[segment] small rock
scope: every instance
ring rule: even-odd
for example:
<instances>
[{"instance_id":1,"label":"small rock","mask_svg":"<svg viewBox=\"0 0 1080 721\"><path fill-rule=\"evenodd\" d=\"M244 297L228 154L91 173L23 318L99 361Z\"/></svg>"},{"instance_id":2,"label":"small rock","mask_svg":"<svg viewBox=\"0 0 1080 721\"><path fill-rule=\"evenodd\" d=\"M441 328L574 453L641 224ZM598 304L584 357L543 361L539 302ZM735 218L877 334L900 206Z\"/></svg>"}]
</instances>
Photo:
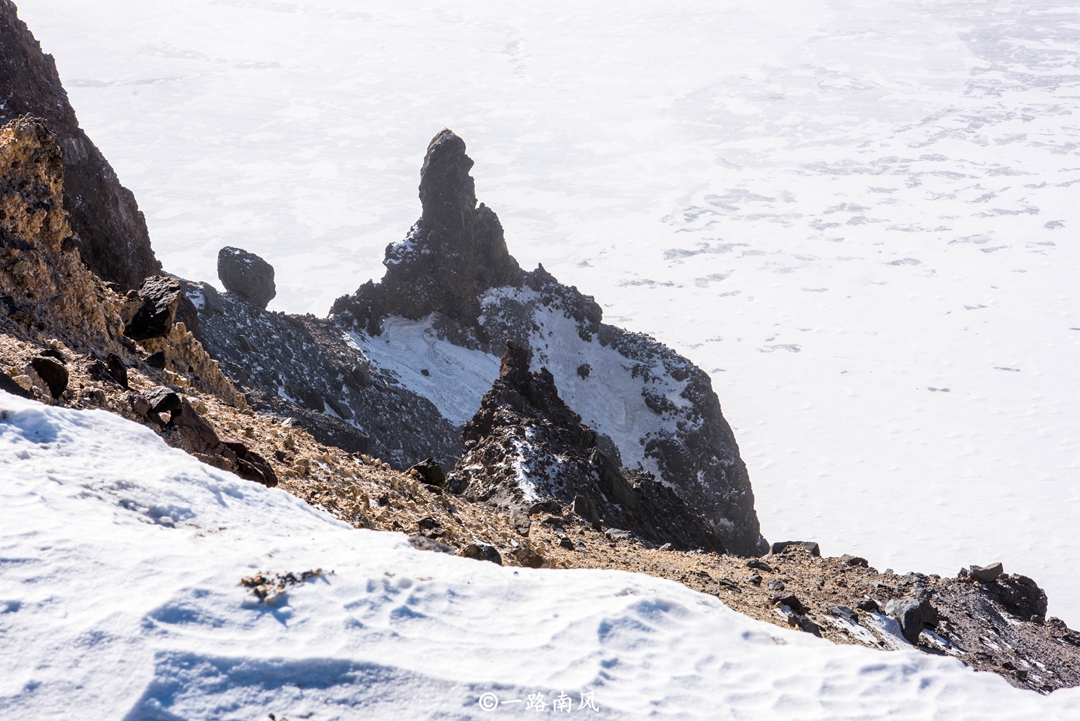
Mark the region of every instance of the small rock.
<instances>
[{"instance_id":1,"label":"small rock","mask_svg":"<svg viewBox=\"0 0 1080 721\"><path fill-rule=\"evenodd\" d=\"M410 536L408 540L411 546L419 550L441 552L454 555L455 551L452 547L429 538L417 535L418 536Z\"/></svg>"},{"instance_id":2,"label":"small rock","mask_svg":"<svg viewBox=\"0 0 1080 721\"><path fill-rule=\"evenodd\" d=\"M833 615L848 621L850 623L858 625L858 614L852 609L843 605L829 607L829 612Z\"/></svg>"},{"instance_id":3,"label":"small rock","mask_svg":"<svg viewBox=\"0 0 1080 721\"><path fill-rule=\"evenodd\" d=\"M421 371L420 371L423 376L428 377L431 375L430 370L426 369L421 369Z\"/></svg>"},{"instance_id":4,"label":"small rock","mask_svg":"<svg viewBox=\"0 0 1080 721\"><path fill-rule=\"evenodd\" d=\"M120 357L115 354L109 353L106 359L105 366L109 375L115 382L125 389L129 387L127 368Z\"/></svg>"},{"instance_id":5,"label":"small rock","mask_svg":"<svg viewBox=\"0 0 1080 721\"><path fill-rule=\"evenodd\" d=\"M224 247L219 251L217 267L219 278L227 291L236 293L246 298L263 310L276 295L276 290L273 267L257 255L235 247Z\"/></svg>"},{"instance_id":6,"label":"small rock","mask_svg":"<svg viewBox=\"0 0 1080 721\"><path fill-rule=\"evenodd\" d=\"M158 369L164 369L166 365L166 359L164 351L159 351L148 356L145 362L150 367Z\"/></svg>"},{"instance_id":7,"label":"small rock","mask_svg":"<svg viewBox=\"0 0 1080 721\"><path fill-rule=\"evenodd\" d=\"M577 495L574 499L572 509L575 513L588 523L593 526L598 528L601 524L601 519L591 499L585 496Z\"/></svg>"},{"instance_id":8,"label":"small rock","mask_svg":"<svg viewBox=\"0 0 1080 721\"><path fill-rule=\"evenodd\" d=\"M785 585L782 581L778 580L774 580L768 584L769 590L778 591L782 591L785 589Z\"/></svg>"},{"instance_id":9,"label":"small rock","mask_svg":"<svg viewBox=\"0 0 1080 721\"><path fill-rule=\"evenodd\" d=\"M540 513L548 513L557 515L561 514L561 506L556 500L548 499L533 504L528 511L529 515L536 515Z\"/></svg>"},{"instance_id":10,"label":"small rock","mask_svg":"<svg viewBox=\"0 0 1080 721\"><path fill-rule=\"evenodd\" d=\"M628 531L616 528L610 528L605 531L605 535L612 540L629 540L633 538L633 534Z\"/></svg>"},{"instance_id":11,"label":"small rock","mask_svg":"<svg viewBox=\"0 0 1080 721\"><path fill-rule=\"evenodd\" d=\"M583 379L588 378L591 372L591 368L590 364L586 363L581 365L577 368L577 374Z\"/></svg>"},{"instance_id":12,"label":"small rock","mask_svg":"<svg viewBox=\"0 0 1080 721\"><path fill-rule=\"evenodd\" d=\"M17 383L6 373L0 371L0 389L16 396L28 399L33 399L33 394Z\"/></svg>"},{"instance_id":13,"label":"small rock","mask_svg":"<svg viewBox=\"0 0 1080 721\"><path fill-rule=\"evenodd\" d=\"M770 600L773 605L785 605L797 614L804 614L807 609L797 597L792 592L786 592L773 595Z\"/></svg>"},{"instance_id":14,"label":"small rock","mask_svg":"<svg viewBox=\"0 0 1080 721\"><path fill-rule=\"evenodd\" d=\"M724 577L722 577L717 580L721 587L725 587L736 591L741 592L737 582L731 579Z\"/></svg>"},{"instance_id":15,"label":"small rock","mask_svg":"<svg viewBox=\"0 0 1080 721\"><path fill-rule=\"evenodd\" d=\"M672 549L672 545L670 542L664 544L660 546L658 550L663 551L669 551Z\"/></svg>"},{"instance_id":16,"label":"small rock","mask_svg":"<svg viewBox=\"0 0 1080 721\"><path fill-rule=\"evenodd\" d=\"M864 558L847 554L845 554L839 559L843 564L854 567L868 567L868 561Z\"/></svg>"},{"instance_id":17,"label":"small rock","mask_svg":"<svg viewBox=\"0 0 1080 721\"><path fill-rule=\"evenodd\" d=\"M560 538L559 542L559 546L567 550L575 550L574 543L568 537L564 536Z\"/></svg>"},{"instance_id":18,"label":"small rock","mask_svg":"<svg viewBox=\"0 0 1080 721\"><path fill-rule=\"evenodd\" d=\"M230 439L221 439L221 443L236 455L238 468L236 474L242 478L260 483L268 487L274 487L278 485L278 480L270 465L258 454L250 449L241 441Z\"/></svg>"},{"instance_id":19,"label":"small rock","mask_svg":"<svg viewBox=\"0 0 1080 721\"><path fill-rule=\"evenodd\" d=\"M918 644L919 637L924 625L935 626L938 621L937 611L926 599L908 598L891 600L886 605L885 614L895 619L899 622L904 638L914 645Z\"/></svg>"},{"instance_id":20,"label":"small rock","mask_svg":"<svg viewBox=\"0 0 1080 721\"><path fill-rule=\"evenodd\" d=\"M521 565L530 568L541 568L545 563L544 557L536 551L526 542L512 552L512 554Z\"/></svg>"},{"instance_id":21,"label":"small rock","mask_svg":"<svg viewBox=\"0 0 1080 721\"><path fill-rule=\"evenodd\" d=\"M790 549L800 549L807 552L816 557L820 557L820 550L818 542L802 541L786 541L773 543L770 550L774 554L782 553Z\"/></svg>"},{"instance_id":22,"label":"small rock","mask_svg":"<svg viewBox=\"0 0 1080 721\"><path fill-rule=\"evenodd\" d=\"M795 620L797 625L801 631L811 634L820 638L821 636L821 627L806 617L801 615L797 615Z\"/></svg>"},{"instance_id":23,"label":"small rock","mask_svg":"<svg viewBox=\"0 0 1080 721\"><path fill-rule=\"evenodd\" d=\"M181 284L177 279L164 276L153 276L146 279L137 294L140 305L123 331L127 337L137 341L164 336L168 334L174 322L181 292Z\"/></svg>"},{"instance_id":24,"label":"small rock","mask_svg":"<svg viewBox=\"0 0 1080 721\"><path fill-rule=\"evenodd\" d=\"M527 537L531 528L531 519L525 514L518 512L513 512L511 515L511 522L514 527L516 532L521 535Z\"/></svg>"},{"instance_id":25,"label":"small rock","mask_svg":"<svg viewBox=\"0 0 1080 721\"><path fill-rule=\"evenodd\" d=\"M768 564L760 560L756 559L750 559L746 564L748 568L759 570L767 572L772 572L774 569Z\"/></svg>"},{"instance_id":26,"label":"small rock","mask_svg":"<svg viewBox=\"0 0 1080 721\"><path fill-rule=\"evenodd\" d=\"M972 565L970 569L970 575L976 580L985 583L991 583L997 580L1003 574L1003 566L999 561L986 567Z\"/></svg>"},{"instance_id":27,"label":"small rock","mask_svg":"<svg viewBox=\"0 0 1080 721\"><path fill-rule=\"evenodd\" d=\"M430 457L408 468L407 474L416 477L424 483L442 488L446 485L446 477L439 463Z\"/></svg>"},{"instance_id":28,"label":"small rock","mask_svg":"<svg viewBox=\"0 0 1080 721\"><path fill-rule=\"evenodd\" d=\"M856 603L856 608L863 611L870 612L880 612L880 605L872 598L866 598Z\"/></svg>"},{"instance_id":29,"label":"small rock","mask_svg":"<svg viewBox=\"0 0 1080 721\"><path fill-rule=\"evenodd\" d=\"M421 534L428 537L438 537L445 533L441 525L437 519L429 516L426 516L418 520L417 524Z\"/></svg>"},{"instance_id":30,"label":"small rock","mask_svg":"<svg viewBox=\"0 0 1080 721\"><path fill-rule=\"evenodd\" d=\"M756 586L760 585L763 579L761 575L753 573L746 576L746 581Z\"/></svg>"},{"instance_id":31,"label":"small rock","mask_svg":"<svg viewBox=\"0 0 1080 721\"><path fill-rule=\"evenodd\" d=\"M492 545L477 543L466 545L458 554L460 556L477 560L493 562L498 565L502 566L502 558L498 551Z\"/></svg>"},{"instance_id":32,"label":"small rock","mask_svg":"<svg viewBox=\"0 0 1080 721\"><path fill-rule=\"evenodd\" d=\"M49 388L50 392L54 399L59 399L67 388L69 380L69 374L63 363L55 358L46 356L37 356L30 361L31 365Z\"/></svg>"}]
</instances>

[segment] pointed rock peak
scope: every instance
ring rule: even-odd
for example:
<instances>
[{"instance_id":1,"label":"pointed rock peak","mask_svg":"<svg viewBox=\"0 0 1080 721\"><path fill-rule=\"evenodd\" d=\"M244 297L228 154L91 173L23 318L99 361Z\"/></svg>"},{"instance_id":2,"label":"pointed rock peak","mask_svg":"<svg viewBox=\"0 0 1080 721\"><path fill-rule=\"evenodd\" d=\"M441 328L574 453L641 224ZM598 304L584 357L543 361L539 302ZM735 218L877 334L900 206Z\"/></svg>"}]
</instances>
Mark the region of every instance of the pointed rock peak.
<instances>
[{"instance_id":1,"label":"pointed rock peak","mask_svg":"<svg viewBox=\"0 0 1080 721\"><path fill-rule=\"evenodd\" d=\"M449 129L442 129L429 144L421 171L419 194L423 209L423 221L434 222L446 219L454 220L453 215L473 211L477 203L474 180L469 174L474 162L465 154L466 147L465 142ZM458 218L456 225L462 222Z\"/></svg>"},{"instance_id":2,"label":"pointed rock peak","mask_svg":"<svg viewBox=\"0 0 1080 721\"><path fill-rule=\"evenodd\" d=\"M517 343L507 340L501 362L499 380L512 387L519 386L529 380L529 351Z\"/></svg>"}]
</instances>

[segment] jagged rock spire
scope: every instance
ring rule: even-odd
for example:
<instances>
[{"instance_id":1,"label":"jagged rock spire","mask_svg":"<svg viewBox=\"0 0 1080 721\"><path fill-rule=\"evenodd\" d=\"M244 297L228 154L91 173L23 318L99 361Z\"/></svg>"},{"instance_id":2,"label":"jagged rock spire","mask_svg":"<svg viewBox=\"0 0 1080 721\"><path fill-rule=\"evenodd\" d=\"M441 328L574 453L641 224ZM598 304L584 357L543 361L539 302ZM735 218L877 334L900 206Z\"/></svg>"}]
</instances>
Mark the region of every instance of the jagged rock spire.
<instances>
[{"instance_id":1,"label":"jagged rock spire","mask_svg":"<svg viewBox=\"0 0 1080 721\"><path fill-rule=\"evenodd\" d=\"M436 312L469 335L480 338L484 335L477 320L480 314L480 297L487 289L509 285L520 286L524 273L509 253L497 215L483 204L477 205L473 178L468 174L474 163L466 154L464 140L445 128L429 144L422 168L419 192L423 210L422 215L403 241L387 247L384 263L388 271L379 284L366 283L352 296L338 299L331 311L333 315L350 314L357 324L374 334L380 333L379 322L388 315L395 315L417 320Z\"/></svg>"}]
</instances>

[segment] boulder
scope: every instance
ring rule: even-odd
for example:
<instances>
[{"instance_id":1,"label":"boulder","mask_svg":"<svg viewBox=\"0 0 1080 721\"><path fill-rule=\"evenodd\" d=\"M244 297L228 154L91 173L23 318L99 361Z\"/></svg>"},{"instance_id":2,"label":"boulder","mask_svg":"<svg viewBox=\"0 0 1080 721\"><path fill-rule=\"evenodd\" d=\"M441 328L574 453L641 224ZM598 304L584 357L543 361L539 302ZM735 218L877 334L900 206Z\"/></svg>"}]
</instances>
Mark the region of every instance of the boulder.
<instances>
[{"instance_id":1,"label":"boulder","mask_svg":"<svg viewBox=\"0 0 1080 721\"><path fill-rule=\"evenodd\" d=\"M895 618L899 623L904 638L914 645L918 644L919 635L925 626L936 626L938 622L938 613L928 600L915 598L905 598L890 600L886 605L885 614L890 617Z\"/></svg>"},{"instance_id":2,"label":"boulder","mask_svg":"<svg viewBox=\"0 0 1080 721\"><path fill-rule=\"evenodd\" d=\"M49 388L50 392L54 399L59 399L67 388L70 374L62 362L52 357L42 355L34 358L29 363Z\"/></svg>"},{"instance_id":3,"label":"boulder","mask_svg":"<svg viewBox=\"0 0 1080 721\"><path fill-rule=\"evenodd\" d=\"M407 474L426 484L442 488L446 485L446 477L440 465L434 459L430 457L414 465L408 469Z\"/></svg>"},{"instance_id":4,"label":"boulder","mask_svg":"<svg viewBox=\"0 0 1080 721\"><path fill-rule=\"evenodd\" d=\"M144 282L137 295L139 306L124 329L124 335L136 341L165 336L169 333L175 318L181 295L181 285L177 279L165 276L152 276Z\"/></svg>"},{"instance_id":5,"label":"boulder","mask_svg":"<svg viewBox=\"0 0 1080 721\"><path fill-rule=\"evenodd\" d=\"M230 439L222 439L221 443L236 455L238 468L236 474L242 478L256 482L268 487L275 487L279 483L276 475L267 461L258 454L250 449L241 441Z\"/></svg>"},{"instance_id":6,"label":"boulder","mask_svg":"<svg viewBox=\"0 0 1080 721\"><path fill-rule=\"evenodd\" d=\"M971 577L978 581L985 583L992 583L998 579L1003 573L1003 567L1000 562L996 562L986 567L971 565L969 573Z\"/></svg>"},{"instance_id":7,"label":"boulder","mask_svg":"<svg viewBox=\"0 0 1080 721\"><path fill-rule=\"evenodd\" d=\"M790 549L800 549L816 557L820 557L820 549L817 542L805 541L785 541L772 543L771 552L775 554L782 553Z\"/></svg>"},{"instance_id":8,"label":"boulder","mask_svg":"<svg viewBox=\"0 0 1080 721\"><path fill-rule=\"evenodd\" d=\"M785 605L792 611L797 614L804 614L807 610L803 603L799 600L795 594L790 592L775 593L771 598L772 605Z\"/></svg>"},{"instance_id":9,"label":"boulder","mask_svg":"<svg viewBox=\"0 0 1080 721\"><path fill-rule=\"evenodd\" d=\"M129 388L127 372L127 367L119 356L115 354L108 354L105 362L105 366L108 374L114 381L124 388Z\"/></svg>"},{"instance_id":10,"label":"boulder","mask_svg":"<svg viewBox=\"0 0 1080 721\"><path fill-rule=\"evenodd\" d=\"M244 297L260 308L265 309L267 305L276 295L276 290L273 267L259 256L236 247L224 247L219 251L217 266L219 278L226 290Z\"/></svg>"},{"instance_id":11,"label":"boulder","mask_svg":"<svg viewBox=\"0 0 1080 721\"><path fill-rule=\"evenodd\" d=\"M502 566L502 558L498 551L491 545L479 543L474 543L466 546L460 551L458 555L476 560L488 561Z\"/></svg>"},{"instance_id":12,"label":"boulder","mask_svg":"<svg viewBox=\"0 0 1080 721\"><path fill-rule=\"evenodd\" d=\"M32 399L33 394L18 384L6 373L0 371L0 389L9 393L23 398Z\"/></svg>"}]
</instances>

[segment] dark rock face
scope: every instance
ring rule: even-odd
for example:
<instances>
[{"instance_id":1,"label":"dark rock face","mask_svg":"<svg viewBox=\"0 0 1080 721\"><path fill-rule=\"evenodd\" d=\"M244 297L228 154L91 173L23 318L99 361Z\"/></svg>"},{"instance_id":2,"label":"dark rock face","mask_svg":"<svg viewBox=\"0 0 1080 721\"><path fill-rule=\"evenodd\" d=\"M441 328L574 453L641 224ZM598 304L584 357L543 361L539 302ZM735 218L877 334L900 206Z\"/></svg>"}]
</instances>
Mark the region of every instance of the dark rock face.
<instances>
[{"instance_id":1,"label":"dark rock face","mask_svg":"<svg viewBox=\"0 0 1080 721\"><path fill-rule=\"evenodd\" d=\"M917 646L919 637L924 627L935 627L938 622L938 612L927 599L905 598L890 601L886 604L885 613L899 622L903 636L910 643Z\"/></svg>"},{"instance_id":2,"label":"dark rock face","mask_svg":"<svg viewBox=\"0 0 1080 721\"><path fill-rule=\"evenodd\" d=\"M771 547L771 552L775 554L784 552L790 548L797 548L805 551L809 553L813 556L820 556L820 549L818 543L810 541L786 541L782 542L774 542Z\"/></svg>"},{"instance_id":3,"label":"dark rock face","mask_svg":"<svg viewBox=\"0 0 1080 721\"><path fill-rule=\"evenodd\" d=\"M45 119L62 149L65 172L63 205L70 215L69 221L78 240L75 244L85 264L102 279L114 282L126 289L138 288L145 278L162 270L151 248L145 221L131 192L121 185L109 163L81 129L61 83L52 56L44 54L25 24L18 18L15 4L8 0L0 0L0 86L3 90L3 103L0 107L0 125L27 113Z\"/></svg>"},{"instance_id":4,"label":"dark rock face","mask_svg":"<svg viewBox=\"0 0 1080 721\"><path fill-rule=\"evenodd\" d=\"M276 295L273 267L259 256L241 249L232 247L224 247L219 251L217 265L219 278L227 291L236 293L249 300L261 309L265 309L267 305Z\"/></svg>"},{"instance_id":5,"label":"dark rock face","mask_svg":"<svg viewBox=\"0 0 1080 721\"><path fill-rule=\"evenodd\" d=\"M62 362L52 357L40 356L31 359L31 365L49 388L50 392L54 399L59 399L67 388L69 380L69 372Z\"/></svg>"},{"instance_id":6,"label":"dark rock face","mask_svg":"<svg viewBox=\"0 0 1080 721\"><path fill-rule=\"evenodd\" d=\"M441 488L446 485L446 477L439 463L430 457L412 466L406 473L417 478L423 483Z\"/></svg>"},{"instance_id":7,"label":"dark rock face","mask_svg":"<svg viewBox=\"0 0 1080 721\"><path fill-rule=\"evenodd\" d=\"M164 276L154 276L147 279L138 292L139 306L125 327L124 334L131 339L139 341L168 335L176 316L182 294L180 282L176 279Z\"/></svg>"},{"instance_id":8,"label":"dark rock face","mask_svg":"<svg viewBox=\"0 0 1080 721\"><path fill-rule=\"evenodd\" d=\"M635 397L617 399L636 420L629 431L620 421L598 416L586 417L604 454L618 466L657 471L657 476L706 516L726 548L735 554L760 555L769 550L761 535L748 474L707 374L654 339L602 323L602 310L593 298L561 284L542 267L523 273L508 251L497 216L481 204L478 208L463 140L445 129L432 140L425 159L420 190L424 213L403 242L387 247L386 274L378 284L368 281L353 294L336 300L330 316L341 326L373 338L385 333L384 321L393 315L417 321L429 317L441 341L499 356L507 339L531 351L535 365L548 367L569 405L586 416L588 399L609 394L620 397L631 382L641 388ZM556 334L561 342L550 348L547 339ZM619 385L607 379L620 374Z\"/></svg>"},{"instance_id":9,"label":"dark rock face","mask_svg":"<svg viewBox=\"0 0 1080 721\"><path fill-rule=\"evenodd\" d=\"M402 471L430 456L445 467L452 467L460 455L457 429L428 401L401 387L389 373L372 365L343 338L343 330L328 320L265 311L231 292L210 296L208 284L190 284L199 309L202 344L256 409L293 417L321 443L337 446L349 452L372 453Z\"/></svg>"},{"instance_id":10,"label":"dark rock face","mask_svg":"<svg viewBox=\"0 0 1080 721\"><path fill-rule=\"evenodd\" d=\"M480 411L465 427L462 438L467 450L453 472L452 487L464 486L464 493L518 511L543 507L557 509L566 503L582 509L586 520L629 531L650 544L670 543L683 549L702 548L716 551L722 548L705 519L672 491L647 475L621 470L596 447L597 436L560 398L550 373L545 369L530 374L527 349L507 341L499 377L484 397Z\"/></svg>"},{"instance_id":11,"label":"dark rock face","mask_svg":"<svg viewBox=\"0 0 1080 721\"><path fill-rule=\"evenodd\" d=\"M507 249L502 228L495 213L481 203L477 208L474 181L468 173L474 163L465 153L465 142L449 130L442 130L429 144L421 172L420 197L423 209L422 215L402 242L388 246L385 259L386 275L380 284L366 283L352 296L337 299L331 313L349 312L356 325L373 335L379 335L381 320L391 314L417 321L437 312L452 322L456 330L480 342L489 341L477 320L481 313L480 296L489 289L507 285L520 285L524 274Z\"/></svg>"}]
</instances>

